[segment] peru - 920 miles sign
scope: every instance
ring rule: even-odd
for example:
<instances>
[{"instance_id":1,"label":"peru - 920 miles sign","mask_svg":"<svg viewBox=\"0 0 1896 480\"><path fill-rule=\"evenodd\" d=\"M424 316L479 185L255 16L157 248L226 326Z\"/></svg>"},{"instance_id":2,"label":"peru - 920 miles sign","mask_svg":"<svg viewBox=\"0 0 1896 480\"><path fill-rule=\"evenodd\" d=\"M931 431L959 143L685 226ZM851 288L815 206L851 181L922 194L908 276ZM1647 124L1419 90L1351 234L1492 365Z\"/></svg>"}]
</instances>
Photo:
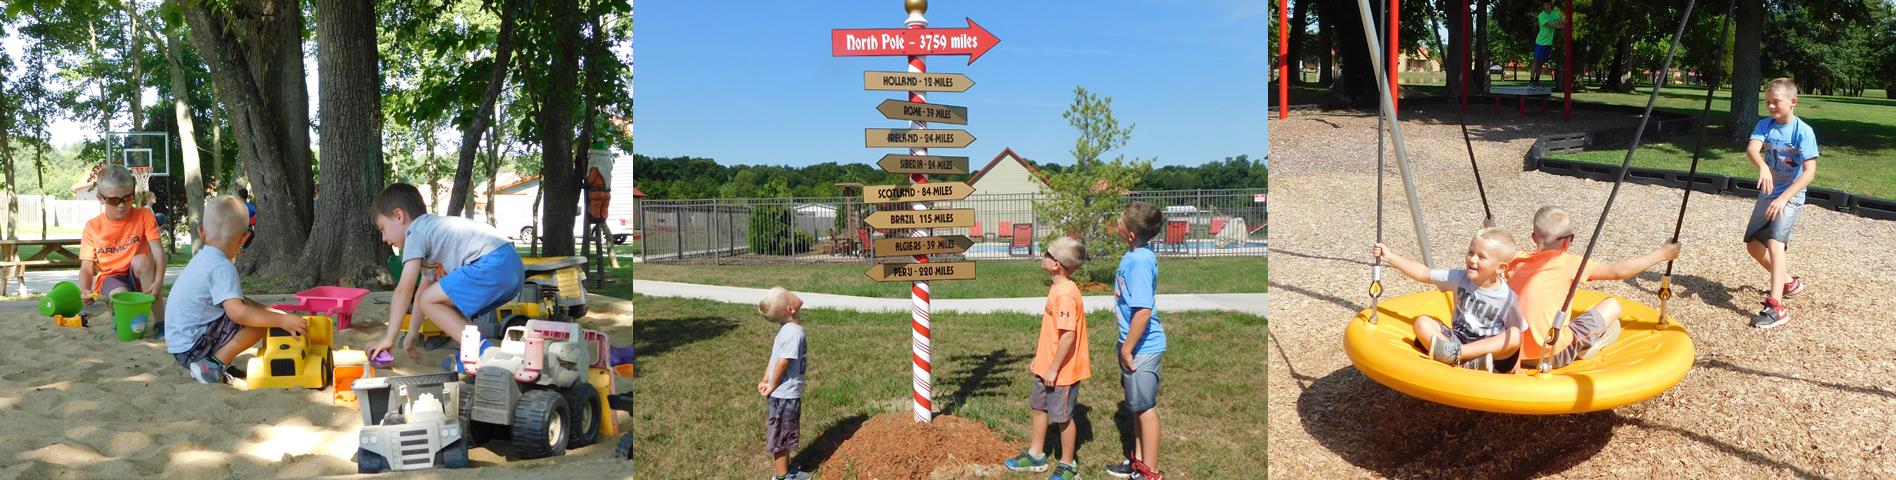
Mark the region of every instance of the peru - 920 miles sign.
<instances>
[{"instance_id":1,"label":"peru - 920 miles sign","mask_svg":"<svg viewBox=\"0 0 1896 480\"><path fill-rule=\"evenodd\" d=\"M870 279L880 282L909 282L955 280L975 280L976 262L942 262L944 263L877 264L865 273Z\"/></svg>"}]
</instances>

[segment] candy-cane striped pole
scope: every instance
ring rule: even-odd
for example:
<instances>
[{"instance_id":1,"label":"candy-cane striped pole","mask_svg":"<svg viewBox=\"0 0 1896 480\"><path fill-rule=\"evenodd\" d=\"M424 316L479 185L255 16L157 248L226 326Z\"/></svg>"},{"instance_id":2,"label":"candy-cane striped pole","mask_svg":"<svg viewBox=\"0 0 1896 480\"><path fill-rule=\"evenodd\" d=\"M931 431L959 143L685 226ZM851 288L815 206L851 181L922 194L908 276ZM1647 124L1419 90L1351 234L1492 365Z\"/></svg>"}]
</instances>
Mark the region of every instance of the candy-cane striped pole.
<instances>
[{"instance_id":1,"label":"candy-cane striped pole","mask_svg":"<svg viewBox=\"0 0 1896 480\"><path fill-rule=\"evenodd\" d=\"M913 282L911 288L912 312L912 339L913 401L915 420L922 423L932 422L932 406L931 311L929 282ZM926 10L926 0L906 0L905 7L908 12L906 23L907 29L918 29L927 27L927 22L923 15ZM907 56L908 66L907 71L913 73L926 73L924 55ZM908 91L908 101L918 103L926 102L923 92ZM910 234L915 237L932 236L932 229L913 229ZM915 184L926 183L926 174L912 173L909 180ZM927 128L927 122L911 121L910 128L919 130ZM928 148L910 148L910 155L927 155ZM911 203L912 210L926 210L928 206L926 202ZM928 258L922 254L913 257L917 263L928 263Z\"/></svg>"}]
</instances>

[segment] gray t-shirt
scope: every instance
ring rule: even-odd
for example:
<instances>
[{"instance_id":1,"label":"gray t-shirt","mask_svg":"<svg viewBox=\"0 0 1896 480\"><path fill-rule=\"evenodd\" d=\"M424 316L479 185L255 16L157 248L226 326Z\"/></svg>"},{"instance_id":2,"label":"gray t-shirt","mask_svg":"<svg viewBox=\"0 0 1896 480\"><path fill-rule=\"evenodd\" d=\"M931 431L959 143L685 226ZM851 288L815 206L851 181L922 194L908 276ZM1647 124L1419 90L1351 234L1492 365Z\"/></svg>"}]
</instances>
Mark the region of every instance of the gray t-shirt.
<instances>
[{"instance_id":1,"label":"gray t-shirt","mask_svg":"<svg viewBox=\"0 0 1896 480\"><path fill-rule=\"evenodd\" d=\"M785 323L780 328L774 341L770 360L767 364L767 368L773 368L779 359L791 359L777 386L769 396L776 398L796 399L801 397L808 351L806 345L804 329L798 323Z\"/></svg>"},{"instance_id":2,"label":"gray t-shirt","mask_svg":"<svg viewBox=\"0 0 1896 480\"><path fill-rule=\"evenodd\" d=\"M225 314L221 304L227 300L243 297L239 275L229 257L219 249L207 244L195 254L180 273L166 300L166 348L169 353L183 353L189 351L214 321Z\"/></svg>"},{"instance_id":3,"label":"gray t-shirt","mask_svg":"<svg viewBox=\"0 0 1896 480\"><path fill-rule=\"evenodd\" d=\"M1463 343L1501 334L1509 327L1525 329L1527 324L1520 310L1518 299L1506 282L1497 282L1495 286L1482 288L1470 281L1465 270L1447 270L1437 269L1430 272L1432 282L1440 289L1454 292L1453 328Z\"/></svg>"},{"instance_id":4,"label":"gray t-shirt","mask_svg":"<svg viewBox=\"0 0 1896 480\"><path fill-rule=\"evenodd\" d=\"M486 224L460 217L424 214L414 218L408 227L402 250L402 262L421 258L424 263L440 264L445 275L471 263L497 248L510 246L511 242Z\"/></svg>"}]
</instances>

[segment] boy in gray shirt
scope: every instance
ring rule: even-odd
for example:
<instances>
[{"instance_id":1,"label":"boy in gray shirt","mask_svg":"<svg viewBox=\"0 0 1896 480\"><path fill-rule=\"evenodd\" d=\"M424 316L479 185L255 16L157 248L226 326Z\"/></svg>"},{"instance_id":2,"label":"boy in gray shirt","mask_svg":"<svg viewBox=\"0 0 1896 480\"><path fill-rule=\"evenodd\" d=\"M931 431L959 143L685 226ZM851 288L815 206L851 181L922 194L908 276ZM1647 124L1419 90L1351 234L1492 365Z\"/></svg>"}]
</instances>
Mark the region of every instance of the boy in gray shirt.
<instances>
[{"instance_id":1,"label":"boy in gray shirt","mask_svg":"<svg viewBox=\"0 0 1896 480\"><path fill-rule=\"evenodd\" d=\"M781 479L802 478L789 466L789 453L798 446L800 438L801 397L808 354L804 331L799 316L802 300L782 287L769 290L759 305L759 311L767 320L780 325L773 344L771 355L762 378L757 386L757 392L766 398L766 450L773 455L773 480Z\"/></svg>"},{"instance_id":2,"label":"boy in gray shirt","mask_svg":"<svg viewBox=\"0 0 1896 480\"><path fill-rule=\"evenodd\" d=\"M1451 323L1446 325L1438 319L1425 315L1414 320L1414 331L1423 348L1437 361L1472 369L1506 372L1512 371L1517 363L1521 336L1526 324L1516 296L1501 276L1501 267L1516 256L1517 246L1511 234L1500 228L1487 228L1478 232L1471 242L1464 258L1466 268L1454 270L1430 270L1423 264L1388 251L1379 242L1372 247L1372 254L1416 281L1430 283L1445 291L1455 291Z\"/></svg>"},{"instance_id":3,"label":"boy in gray shirt","mask_svg":"<svg viewBox=\"0 0 1896 480\"><path fill-rule=\"evenodd\" d=\"M232 262L247 237L246 208L237 198L225 195L207 199L199 232L206 244L192 258L180 274L169 294L170 321L165 324L167 352L198 382L207 384L228 382L235 372L227 366L235 357L261 340L269 329L278 329L301 336L307 325L305 318L266 308L243 297L239 275Z\"/></svg>"}]
</instances>

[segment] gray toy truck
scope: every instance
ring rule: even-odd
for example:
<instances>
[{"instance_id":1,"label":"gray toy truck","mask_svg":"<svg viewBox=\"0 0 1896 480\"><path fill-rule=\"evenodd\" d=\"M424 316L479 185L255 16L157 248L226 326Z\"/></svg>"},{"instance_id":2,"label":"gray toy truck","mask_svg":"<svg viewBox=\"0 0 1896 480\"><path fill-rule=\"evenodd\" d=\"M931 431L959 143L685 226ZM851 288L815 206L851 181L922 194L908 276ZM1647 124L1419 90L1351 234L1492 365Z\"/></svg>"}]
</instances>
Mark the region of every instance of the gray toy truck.
<instances>
[{"instance_id":1,"label":"gray toy truck","mask_svg":"<svg viewBox=\"0 0 1896 480\"><path fill-rule=\"evenodd\" d=\"M468 462L467 420L461 414L461 382L454 372L417 375L362 378L353 383L363 418L356 461L360 473L419 470L433 468L467 468Z\"/></svg>"}]
</instances>

